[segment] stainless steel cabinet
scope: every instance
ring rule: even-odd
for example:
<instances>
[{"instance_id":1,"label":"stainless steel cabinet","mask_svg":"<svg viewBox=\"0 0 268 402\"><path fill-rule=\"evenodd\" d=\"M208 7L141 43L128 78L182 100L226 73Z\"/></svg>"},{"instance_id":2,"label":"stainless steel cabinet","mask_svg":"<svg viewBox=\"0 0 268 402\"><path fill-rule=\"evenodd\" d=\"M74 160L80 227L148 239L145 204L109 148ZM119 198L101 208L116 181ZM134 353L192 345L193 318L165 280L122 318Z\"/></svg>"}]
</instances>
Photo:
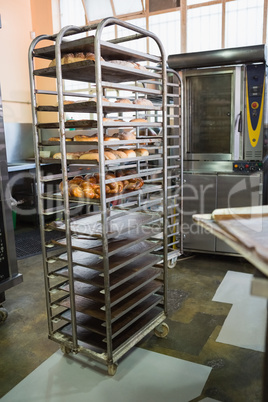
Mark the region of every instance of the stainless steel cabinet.
<instances>
[{"instance_id":1,"label":"stainless steel cabinet","mask_svg":"<svg viewBox=\"0 0 268 402\"><path fill-rule=\"evenodd\" d=\"M184 185L183 189L184 199L183 217L184 251L194 251L235 254L234 251L223 242L217 239L203 228L193 222L192 215L197 213L210 214L215 208L230 208L261 205L262 201L262 181L263 173L260 171L250 175L239 174L213 173L209 174L184 172Z\"/></svg>"}]
</instances>

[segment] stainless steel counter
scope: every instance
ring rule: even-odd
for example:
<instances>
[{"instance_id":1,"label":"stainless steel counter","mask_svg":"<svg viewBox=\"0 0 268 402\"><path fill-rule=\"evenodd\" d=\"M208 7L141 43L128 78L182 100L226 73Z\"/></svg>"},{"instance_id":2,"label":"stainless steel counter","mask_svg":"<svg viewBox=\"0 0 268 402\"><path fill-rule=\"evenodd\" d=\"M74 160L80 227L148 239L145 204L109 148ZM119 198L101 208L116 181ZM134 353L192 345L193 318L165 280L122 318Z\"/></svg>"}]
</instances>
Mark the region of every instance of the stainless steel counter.
<instances>
[{"instance_id":1,"label":"stainless steel counter","mask_svg":"<svg viewBox=\"0 0 268 402\"><path fill-rule=\"evenodd\" d=\"M36 168L36 164L33 162L11 162L13 163L8 163L8 172L13 172L27 170L31 170Z\"/></svg>"}]
</instances>

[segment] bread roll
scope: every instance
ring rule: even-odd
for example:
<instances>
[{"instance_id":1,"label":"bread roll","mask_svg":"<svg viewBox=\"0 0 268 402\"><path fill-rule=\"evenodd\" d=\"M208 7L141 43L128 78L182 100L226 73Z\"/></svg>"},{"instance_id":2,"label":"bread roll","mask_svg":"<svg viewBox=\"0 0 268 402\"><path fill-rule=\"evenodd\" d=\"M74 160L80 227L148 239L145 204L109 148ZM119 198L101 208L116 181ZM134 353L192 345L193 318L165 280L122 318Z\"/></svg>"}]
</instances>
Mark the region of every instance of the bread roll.
<instances>
[{"instance_id":1,"label":"bread roll","mask_svg":"<svg viewBox=\"0 0 268 402\"><path fill-rule=\"evenodd\" d=\"M113 160L117 159L117 158L115 154L109 151L105 151L104 154L106 160Z\"/></svg>"},{"instance_id":2,"label":"bread roll","mask_svg":"<svg viewBox=\"0 0 268 402\"><path fill-rule=\"evenodd\" d=\"M124 151L120 150L111 150L112 151L109 151L115 155L117 159L127 158L128 157L126 153Z\"/></svg>"},{"instance_id":3,"label":"bread roll","mask_svg":"<svg viewBox=\"0 0 268 402\"><path fill-rule=\"evenodd\" d=\"M99 154L97 153L88 151L88 152L85 153L81 155L79 159L86 160L94 160L99 161Z\"/></svg>"},{"instance_id":4,"label":"bread roll","mask_svg":"<svg viewBox=\"0 0 268 402\"><path fill-rule=\"evenodd\" d=\"M123 67L132 68L133 68L133 64L134 63L123 60L109 60L110 63L117 64Z\"/></svg>"},{"instance_id":5,"label":"bread roll","mask_svg":"<svg viewBox=\"0 0 268 402\"><path fill-rule=\"evenodd\" d=\"M149 106L153 106L153 103L149 100L145 98L140 98L136 99L133 103L135 104Z\"/></svg>"},{"instance_id":6,"label":"bread roll","mask_svg":"<svg viewBox=\"0 0 268 402\"><path fill-rule=\"evenodd\" d=\"M134 151L130 149L120 149L120 151L122 151L127 155L127 159L128 158L136 157L136 155L135 151Z\"/></svg>"},{"instance_id":7,"label":"bread roll","mask_svg":"<svg viewBox=\"0 0 268 402\"><path fill-rule=\"evenodd\" d=\"M81 176L76 176L68 182L70 183L68 184L76 184L80 185L84 180L85 179Z\"/></svg>"},{"instance_id":8,"label":"bread roll","mask_svg":"<svg viewBox=\"0 0 268 402\"><path fill-rule=\"evenodd\" d=\"M88 60L94 60L95 62L95 54L90 52L88 52L85 54L85 58Z\"/></svg>"},{"instance_id":9,"label":"bread roll","mask_svg":"<svg viewBox=\"0 0 268 402\"><path fill-rule=\"evenodd\" d=\"M145 119L141 118L135 118L129 121L131 122L135 122L136 123L137 122L138 123L142 122L145 123L149 122Z\"/></svg>"},{"instance_id":10,"label":"bread roll","mask_svg":"<svg viewBox=\"0 0 268 402\"><path fill-rule=\"evenodd\" d=\"M97 102L97 97L93 97L95 98L91 98L90 101ZM103 96L102 101L107 102L108 102L110 101L106 98L104 97Z\"/></svg>"},{"instance_id":11,"label":"bread roll","mask_svg":"<svg viewBox=\"0 0 268 402\"><path fill-rule=\"evenodd\" d=\"M77 184L70 184L69 187L69 195L72 196L80 198L82 198L84 195L83 189Z\"/></svg>"},{"instance_id":12,"label":"bread roll","mask_svg":"<svg viewBox=\"0 0 268 402\"><path fill-rule=\"evenodd\" d=\"M88 53L85 53L85 58L86 60L90 60L95 61L95 54L90 52L86 52ZM100 59L101 61L105 61L101 56Z\"/></svg>"},{"instance_id":13,"label":"bread roll","mask_svg":"<svg viewBox=\"0 0 268 402\"><path fill-rule=\"evenodd\" d=\"M148 71L146 67L142 65L141 65L138 63L133 63L134 68L144 71Z\"/></svg>"},{"instance_id":14,"label":"bread roll","mask_svg":"<svg viewBox=\"0 0 268 402\"><path fill-rule=\"evenodd\" d=\"M114 102L115 103L132 104L132 101L128 100L130 99L125 98L123 99L119 99Z\"/></svg>"},{"instance_id":15,"label":"bread roll","mask_svg":"<svg viewBox=\"0 0 268 402\"><path fill-rule=\"evenodd\" d=\"M124 133L119 133L119 139L122 140L136 140L136 135L134 133L128 132L128 133L126 132L122 132Z\"/></svg>"},{"instance_id":16,"label":"bread roll","mask_svg":"<svg viewBox=\"0 0 268 402\"><path fill-rule=\"evenodd\" d=\"M104 139L104 141L119 141L119 137L111 136L105 136Z\"/></svg>"},{"instance_id":17,"label":"bread roll","mask_svg":"<svg viewBox=\"0 0 268 402\"><path fill-rule=\"evenodd\" d=\"M148 156L149 154L148 150L147 149L139 148L140 149L136 149L134 150L137 157L142 156Z\"/></svg>"}]
</instances>

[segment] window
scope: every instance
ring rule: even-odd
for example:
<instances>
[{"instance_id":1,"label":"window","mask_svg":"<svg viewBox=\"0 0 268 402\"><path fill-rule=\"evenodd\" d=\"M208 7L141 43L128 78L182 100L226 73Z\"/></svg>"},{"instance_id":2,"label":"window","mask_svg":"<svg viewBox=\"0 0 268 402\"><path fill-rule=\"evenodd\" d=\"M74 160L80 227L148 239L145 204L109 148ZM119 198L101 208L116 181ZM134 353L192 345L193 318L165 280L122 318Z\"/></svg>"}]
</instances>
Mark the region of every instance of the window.
<instances>
[{"instance_id":1,"label":"window","mask_svg":"<svg viewBox=\"0 0 268 402\"><path fill-rule=\"evenodd\" d=\"M151 16L149 18L149 30L156 34L162 43L166 52L166 56L170 54L179 53L181 48L180 22L180 11L173 12ZM150 48L150 53L159 54L157 46L155 42L153 42Z\"/></svg>"},{"instance_id":2,"label":"window","mask_svg":"<svg viewBox=\"0 0 268 402\"><path fill-rule=\"evenodd\" d=\"M232 47L262 44L263 26L263 16L264 0L237 0L226 3L226 18L225 41L225 47Z\"/></svg>"},{"instance_id":3,"label":"window","mask_svg":"<svg viewBox=\"0 0 268 402\"><path fill-rule=\"evenodd\" d=\"M143 52L146 52L146 40L147 39L143 38L142 39L133 41L132 42L130 41L126 43L122 43L122 46L126 46L131 49L136 50ZM126 22L134 25L139 27L143 29L146 29L146 22L145 18L140 18L138 19L133 19L129 21L126 21ZM123 27L118 25L118 38L122 37L130 35L130 34L133 35L133 31L131 31Z\"/></svg>"},{"instance_id":4,"label":"window","mask_svg":"<svg viewBox=\"0 0 268 402\"><path fill-rule=\"evenodd\" d=\"M220 4L215 5L207 6L189 9L187 13L187 52L192 52L208 50L217 49L221 48L221 10L222 8Z\"/></svg>"}]
</instances>

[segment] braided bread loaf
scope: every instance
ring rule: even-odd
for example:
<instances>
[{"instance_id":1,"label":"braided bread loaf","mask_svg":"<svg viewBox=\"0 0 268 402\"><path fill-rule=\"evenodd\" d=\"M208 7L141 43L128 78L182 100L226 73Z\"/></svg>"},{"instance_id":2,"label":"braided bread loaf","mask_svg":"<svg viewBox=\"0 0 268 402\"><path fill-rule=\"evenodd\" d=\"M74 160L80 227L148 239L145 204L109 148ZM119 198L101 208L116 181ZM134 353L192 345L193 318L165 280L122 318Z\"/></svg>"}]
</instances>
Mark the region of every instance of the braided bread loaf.
<instances>
[{"instance_id":1,"label":"braided bread loaf","mask_svg":"<svg viewBox=\"0 0 268 402\"><path fill-rule=\"evenodd\" d=\"M84 177L80 176L76 176L72 179L68 181L68 190L69 196L74 197L80 198L99 199L101 191L99 182L100 182L99 174L97 173L91 175L87 175ZM107 173L105 176L105 180L109 182L105 186L105 191L107 195L121 194L124 191L134 191L139 189L143 186L144 182L141 178L135 178L127 180L123 180L117 181L115 180L117 176L112 173ZM61 182L59 186L61 193L63 193L63 182ZM123 176L127 174L125 173Z\"/></svg>"}]
</instances>

